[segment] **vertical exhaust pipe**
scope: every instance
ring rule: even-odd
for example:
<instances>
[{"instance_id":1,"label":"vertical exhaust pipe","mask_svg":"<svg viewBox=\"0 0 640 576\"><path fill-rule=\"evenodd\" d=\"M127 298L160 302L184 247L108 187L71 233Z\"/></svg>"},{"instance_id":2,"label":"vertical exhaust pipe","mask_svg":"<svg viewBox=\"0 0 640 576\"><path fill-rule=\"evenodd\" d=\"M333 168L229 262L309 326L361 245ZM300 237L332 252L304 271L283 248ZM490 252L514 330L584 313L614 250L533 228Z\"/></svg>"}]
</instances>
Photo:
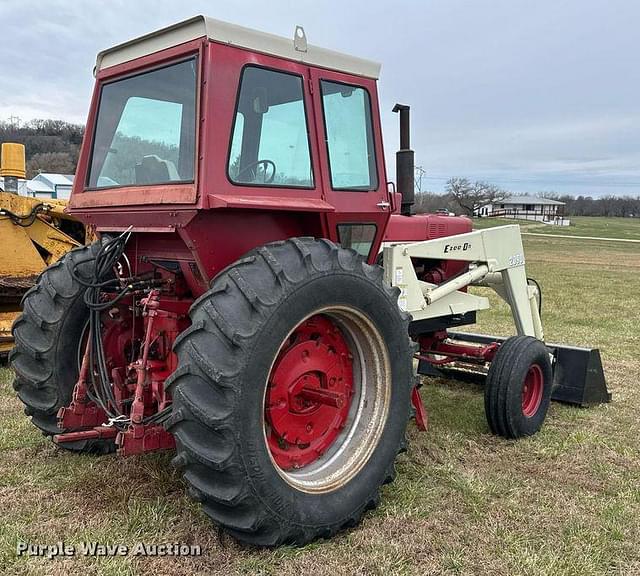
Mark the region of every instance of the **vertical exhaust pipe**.
<instances>
[{"instance_id":1,"label":"vertical exhaust pipe","mask_svg":"<svg viewBox=\"0 0 640 576\"><path fill-rule=\"evenodd\" d=\"M400 148L396 154L396 186L402 197L401 208L401 214L406 215L411 215L413 206L415 201L414 176L414 151L410 149L410 107L406 105L396 104L393 109L393 113L400 113Z\"/></svg>"}]
</instances>

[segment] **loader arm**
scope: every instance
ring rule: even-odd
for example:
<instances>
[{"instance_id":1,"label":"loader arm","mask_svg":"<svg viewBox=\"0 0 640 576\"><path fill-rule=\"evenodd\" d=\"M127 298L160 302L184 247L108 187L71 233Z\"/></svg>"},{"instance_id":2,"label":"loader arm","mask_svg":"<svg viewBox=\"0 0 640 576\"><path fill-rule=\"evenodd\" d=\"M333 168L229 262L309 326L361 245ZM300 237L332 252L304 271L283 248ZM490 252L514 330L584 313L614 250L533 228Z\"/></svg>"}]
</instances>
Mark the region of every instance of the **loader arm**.
<instances>
[{"instance_id":1,"label":"loader arm","mask_svg":"<svg viewBox=\"0 0 640 576\"><path fill-rule=\"evenodd\" d=\"M460 291L470 285L481 285L493 288L510 306L516 328L517 334L533 336L544 341L543 331L537 303L537 289L527 283L524 254L519 225L508 225L442 238L407 244L392 245L384 248L383 263L386 282L400 289L399 307L412 315L414 321L476 311L489 308L489 299ZM465 261L470 263L469 270L438 285L418 280L412 258Z\"/></svg>"},{"instance_id":2,"label":"loader arm","mask_svg":"<svg viewBox=\"0 0 640 576\"><path fill-rule=\"evenodd\" d=\"M385 280L400 289L399 307L412 315L414 322L466 314L489 308L489 299L461 291L470 285L490 287L509 304L518 336L532 336L544 342L544 336L539 307L540 295L536 286L528 284L519 225L508 225L442 238L414 243L390 245L384 248L383 261ZM606 385L599 350L556 344L545 344L552 359L553 383L551 398L557 401L584 406L611 401L611 396ZM506 339L501 337L448 331L447 342L438 352L452 351L468 363L470 353L480 367L492 360L496 350ZM446 259L470 262L468 270L438 285L418 280L412 259ZM486 372L458 372L453 364L435 368L424 355L420 356L418 372L424 375L470 378L471 373L482 379Z\"/></svg>"}]
</instances>

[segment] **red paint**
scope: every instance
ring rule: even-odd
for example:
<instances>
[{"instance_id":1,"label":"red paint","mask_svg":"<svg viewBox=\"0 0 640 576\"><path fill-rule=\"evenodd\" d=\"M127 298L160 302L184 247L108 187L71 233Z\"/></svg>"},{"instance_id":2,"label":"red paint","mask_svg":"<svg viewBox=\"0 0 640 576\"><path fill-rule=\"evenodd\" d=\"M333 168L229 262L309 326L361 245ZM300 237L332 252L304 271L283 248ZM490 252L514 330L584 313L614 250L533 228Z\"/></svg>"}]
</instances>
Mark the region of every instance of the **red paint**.
<instances>
[{"instance_id":1,"label":"red paint","mask_svg":"<svg viewBox=\"0 0 640 576\"><path fill-rule=\"evenodd\" d=\"M455 217L427 214L418 214L411 216L405 216L398 214L393 214L390 219L383 238L384 242L413 242L433 239L471 232L472 228L472 221L465 217ZM431 260L424 262L424 271L419 278L424 281L435 284L439 284L468 269L468 263L463 261L443 260ZM423 264L418 259L415 263L419 266ZM462 291L467 291L465 287Z\"/></svg>"},{"instance_id":2,"label":"red paint","mask_svg":"<svg viewBox=\"0 0 640 576\"><path fill-rule=\"evenodd\" d=\"M352 359L348 345L338 327L326 315L316 315L296 328L289 339L284 343L274 364L269 380L265 403L265 430L268 446L277 465L285 471L303 467L315 461L330 448L345 425L349 412L353 391L353 376Z\"/></svg>"},{"instance_id":3,"label":"red paint","mask_svg":"<svg viewBox=\"0 0 640 576\"><path fill-rule=\"evenodd\" d=\"M209 195L209 208L230 208L253 209L276 210L281 211L284 205L291 210L306 212L332 212L336 209L331 205L324 201L311 198L305 198L299 199L284 197L264 196L246 196L238 195L233 197L218 195Z\"/></svg>"},{"instance_id":4,"label":"red paint","mask_svg":"<svg viewBox=\"0 0 640 576\"><path fill-rule=\"evenodd\" d=\"M113 189L96 190L74 196L70 205L72 210L86 208L112 206L116 207L125 206L153 204L193 204L196 199L196 186L192 184L175 184L173 185L139 186L124 186Z\"/></svg>"},{"instance_id":5,"label":"red paint","mask_svg":"<svg viewBox=\"0 0 640 576\"><path fill-rule=\"evenodd\" d=\"M171 449L175 447L175 440L171 434L164 430L163 426L155 425L148 426L135 426L124 432L112 426L102 426L84 430L54 435L54 441L59 444L67 442L73 442L87 440L114 439L120 455L127 456L165 449Z\"/></svg>"},{"instance_id":6,"label":"red paint","mask_svg":"<svg viewBox=\"0 0 640 576\"><path fill-rule=\"evenodd\" d=\"M199 178L197 169L194 184L186 184L124 187L113 189L102 189L95 191L87 191L86 184L101 88L104 83L124 78L142 71L146 71L198 54L199 64L199 83L203 83L209 75L204 56L204 47L207 43L206 38L192 41L140 58L115 66L100 70L97 75L84 137L80 153L69 206L69 211L73 213L77 209L84 209L97 206L115 208L138 204L149 205L182 204L187 203L192 205L197 201ZM203 123L202 110L206 100L206 91L197 91L198 96L196 122ZM200 143L196 140L196 158L200 153Z\"/></svg>"},{"instance_id":7,"label":"red paint","mask_svg":"<svg viewBox=\"0 0 640 576\"><path fill-rule=\"evenodd\" d=\"M146 316L145 334L141 357L129 367L134 369L136 373L136 378L135 391L130 413L131 421L135 424L141 424L145 414L145 395L149 373L149 351L152 340L156 333L154 330L154 320L158 314L159 302L159 290L152 290L147 297L141 300L141 304L144 308L143 314Z\"/></svg>"},{"instance_id":8,"label":"red paint","mask_svg":"<svg viewBox=\"0 0 640 576\"><path fill-rule=\"evenodd\" d=\"M530 366L524 381L522 393L522 408L523 414L527 417L533 417L537 412L542 401L544 386L544 378L540 365L534 364Z\"/></svg>"},{"instance_id":9,"label":"red paint","mask_svg":"<svg viewBox=\"0 0 640 576\"><path fill-rule=\"evenodd\" d=\"M310 68L310 82L313 87L313 111L316 130L315 154L320 158L320 173L324 198L335 207L335 212L326 214L326 221L329 234L328 238L337 242L337 226L341 223L365 222L375 224L377 228L376 235L369 254L369 260L372 264L376 259L391 213L392 199L387 187L387 181L376 81L343 73L316 68ZM331 188L328 153L325 139L324 120L320 84L322 80L354 85L367 89L370 99L375 153L377 164L378 189L369 192L341 190L336 191ZM389 207L385 208L377 205L381 203L388 203Z\"/></svg>"},{"instance_id":10,"label":"red paint","mask_svg":"<svg viewBox=\"0 0 640 576\"><path fill-rule=\"evenodd\" d=\"M88 338L86 343L79 375L78 380L74 388L71 404L67 407L60 407L57 414L57 419L58 425L61 430L74 430L91 427L98 426L107 421L107 415L100 407L89 401L87 394L87 380L89 373L89 353L90 339Z\"/></svg>"},{"instance_id":11,"label":"red paint","mask_svg":"<svg viewBox=\"0 0 640 576\"><path fill-rule=\"evenodd\" d=\"M397 214L393 214L385 231L384 242L397 241L410 242L426 240L472 232L472 221L466 217L454 217L429 214L418 214L411 216L405 216Z\"/></svg>"},{"instance_id":12,"label":"red paint","mask_svg":"<svg viewBox=\"0 0 640 576\"><path fill-rule=\"evenodd\" d=\"M485 345L477 345L453 340L448 338L446 331L443 331L419 337L420 347L420 353L415 356L419 360L425 361L435 366L438 366L458 362L483 365L492 361L500 345L496 342Z\"/></svg>"},{"instance_id":13,"label":"red paint","mask_svg":"<svg viewBox=\"0 0 640 576\"><path fill-rule=\"evenodd\" d=\"M311 236L322 237L322 229L318 214L311 212L281 212L273 210L234 210L220 210L203 211L183 229L179 230L179 234L198 262L202 276L206 279L207 284L218 272L256 247L275 241L301 236ZM155 249L149 245L150 250Z\"/></svg>"},{"instance_id":14,"label":"red paint","mask_svg":"<svg viewBox=\"0 0 640 576\"><path fill-rule=\"evenodd\" d=\"M187 210L224 212L227 219L229 208L277 211L279 216L297 218L296 213L307 212L308 216L295 231L297 235L312 235L337 240L337 222L374 222L378 228L372 252L373 259L380 243L390 212L377 206L378 202L391 200L387 191L376 85L374 80L309 67L303 64L208 41L203 38L165 51L104 70L99 73L70 205L72 213L103 231L123 229L132 224L139 233L165 226L168 232L187 227L183 213ZM140 186L92 191L84 189L101 83L124 77L135 72L182 59L194 53L199 53L200 65L198 160L195 184ZM259 65L297 74L303 76L315 186L310 190L269 187L237 186L228 180L226 172L228 148L234 115L236 94L242 69L247 64ZM376 153L379 160L378 189L372 192L334 192L329 186L319 90L310 91L311 82L318 84L320 79L335 80L360 85L370 91ZM215 230L209 221L204 235L195 228L186 234L195 246L209 244L220 246L228 240ZM253 226L251 233L254 244L247 249L281 238ZM191 248L193 261L211 261L196 253L199 248ZM202 275L211 279L214 269L203 269ZM229 264L232 260L227 259L218 269ZM216 82L208 82L209 76L215 76Z\"/></svg>"},{"instance_id":15,"label":"red paint","mask_svg":"<svg viewBox=\"0 0 640 576\"><path fill-rule=\"evenodd\" d=\"M53 438L54 442L59 444L67 442L72 442L95 439L112 439L116 437L118 432L117 429L111 426L99 426L91 429L54 435Z\"/></svg>"},{"instance_id":16,"label":"red paint","mask_svg":"<svg viewBox=\"0 0 640 576\"><path fill-rule=\"evenodd\" d=\"M414 386L411 395L411 402L415 412L415 419L417 427L420 431L427 431L428 427L428 415L419 392L418 388Z\"/></svg>"},{"instance_id":17,"label":"red paint","mask_svg":"<svg viewBox=\"0 0 640 576\"><path fill-rule=\"evenodd\" d=\"M58 427L62 430L75 430L98 426L107 422L108 418L105 412L98 406L91 402L79 402L74 398L70 406L60 408L57 413Z\"/></svg>"},{"instance_id":18,"label":"red paint","mask_svg":"<svg viewBox=\"0 0 640 576\"><path fill-rule=\"evenodd\" d=\"M175 438L160 425L133 425L124 432L119 432L116 438L116 444L118 447L118 453L123 456L128 456L156 450L173 449L175 446Z\"/></svg>"}]
</instances>

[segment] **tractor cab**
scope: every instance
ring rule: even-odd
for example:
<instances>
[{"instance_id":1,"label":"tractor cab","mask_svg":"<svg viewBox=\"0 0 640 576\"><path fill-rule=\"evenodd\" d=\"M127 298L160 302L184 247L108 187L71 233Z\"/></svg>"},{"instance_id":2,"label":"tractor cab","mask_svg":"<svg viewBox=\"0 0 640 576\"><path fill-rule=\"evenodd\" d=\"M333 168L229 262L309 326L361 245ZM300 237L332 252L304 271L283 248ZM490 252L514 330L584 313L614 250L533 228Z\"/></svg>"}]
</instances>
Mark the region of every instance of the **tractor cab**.
<instances>
[{"instance_id":1,"label":"tractor cab","mask_svg":"<svg viewBox=\"0 0 640 576\"><path fill-rule=\"evenodd\" d=\"M376 85L380 64L309 45L301 27L297 28L293 41L200 16L99 53L96 65L96 84L71 203L71 212L96 225L98 231L120 230L132 223L135 232L192 234L224 228L232 254L212 257L214 264L193 259L203 278L211 279L217 270L256 245L297 235L323 237L353 248L373 261L378 253L391 213L400 209L399 197L388 191ZM140 211L150 214L148 223L129 216Z\"/></svg>"},{"instance_id":2,"label":"tractor cab","mask_svg":"<svg viewBox=\"0 0 640 576\"><path fill-rule=\"evenodd\" d=\"M468 219L426 215L409 218L413 202L413 153L409 148L409 107L395 107L401 118L401 149L397 154L397 189L387 182L376 85L380 64L309 45L301 27L297 27L293 41L199 16L99 53L96 64L96 83L70 208L71 212L104 232L121 230L132 224L135 232L162 233L162 243L183 246L186 235L193 242L206 231L223 230L228 249L190 260L204 282L234 259L260 244L297 235L324 237L356 251L374 262L384 242L411 241L471 231ZM201 283L193 291L200 293L205 285Z\"/></svg>"}]
</instances>

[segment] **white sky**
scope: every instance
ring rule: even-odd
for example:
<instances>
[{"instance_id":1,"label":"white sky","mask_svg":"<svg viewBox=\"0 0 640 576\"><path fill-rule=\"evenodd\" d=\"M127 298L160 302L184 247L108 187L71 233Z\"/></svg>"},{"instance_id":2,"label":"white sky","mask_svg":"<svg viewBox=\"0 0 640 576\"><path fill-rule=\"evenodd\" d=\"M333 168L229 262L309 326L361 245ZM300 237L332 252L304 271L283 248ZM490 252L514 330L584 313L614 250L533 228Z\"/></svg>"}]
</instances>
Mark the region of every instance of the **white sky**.
<instances>
[{"instance_id":1,"label":"white sky","mask_svg":"<svg viewBox=\"0 0 640 576\"><path fill-rule=\"evenodd\" d=\"M93 83L92 70L98 50L199 13L284 36L292 36L295 24L304 25L310 43L381 61L384 67L379 85L389 177L393 176L393 153L398 146L397 115L390 113L395 101L412 105L412 142L417 161L428 172L422 186L439 192L449 175L488 179L515 192L553 191L580 194L640 194L640 2L633 0L441 0L408 1L228 0L221 2L195 0L0 0L2 35L0 51L0 118L57 118L84 123Z\"/></svg>"}]
</instances>

